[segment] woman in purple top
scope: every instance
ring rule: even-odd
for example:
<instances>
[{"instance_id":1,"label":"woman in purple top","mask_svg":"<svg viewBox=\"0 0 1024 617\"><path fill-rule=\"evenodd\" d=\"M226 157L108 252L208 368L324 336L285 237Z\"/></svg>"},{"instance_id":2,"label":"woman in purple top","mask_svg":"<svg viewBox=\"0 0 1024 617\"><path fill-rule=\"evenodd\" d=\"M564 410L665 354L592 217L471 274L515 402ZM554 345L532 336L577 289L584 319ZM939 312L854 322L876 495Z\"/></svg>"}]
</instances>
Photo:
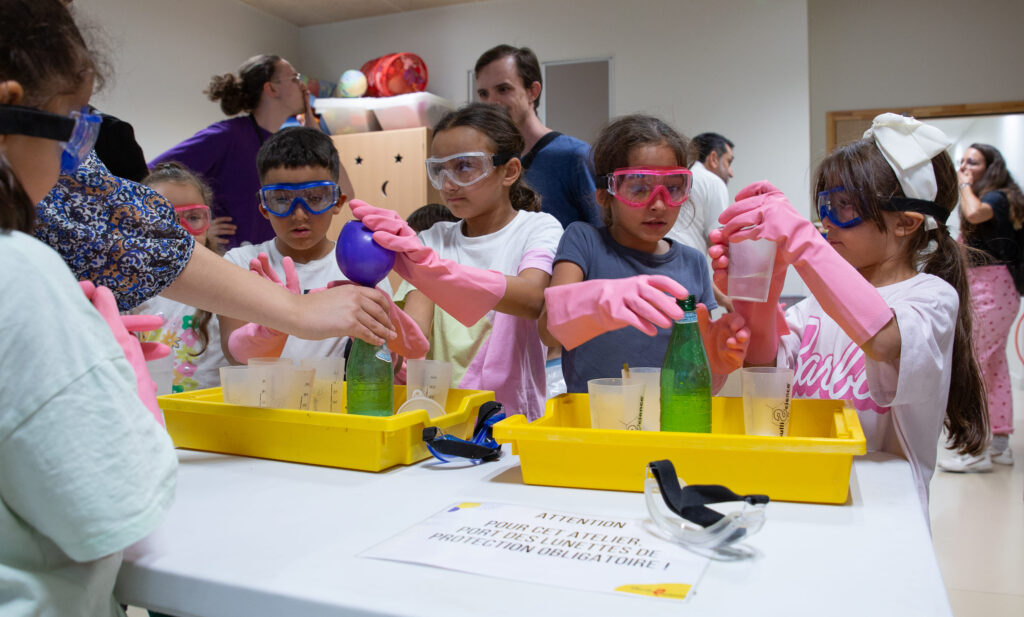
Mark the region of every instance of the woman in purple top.
<instances>
[{"instance_id":1,"label":"woman in purple top","mask_svg":"<svg viewBox=\"0 0 1024 617\"><path fill-rule=\"evenodd\" d=\"M238 74L213 75L206 93L211 100L220 102L221 109L227 116L237 116L212 124L149 162L151 168L162 162L175 160L203 176L210 184L215 197L212 207L215 217L209 233L218 238L219 243L231 248L245 242L257 244L275 237L271 225L258 213L256 196L260 185L255 161L259 146L291 116L301 113L312 126L316 122L309 106L308 92L298 72L285 60L276 55L264 54L247 59L238 69Z\"/></svg>"}]
</instances>

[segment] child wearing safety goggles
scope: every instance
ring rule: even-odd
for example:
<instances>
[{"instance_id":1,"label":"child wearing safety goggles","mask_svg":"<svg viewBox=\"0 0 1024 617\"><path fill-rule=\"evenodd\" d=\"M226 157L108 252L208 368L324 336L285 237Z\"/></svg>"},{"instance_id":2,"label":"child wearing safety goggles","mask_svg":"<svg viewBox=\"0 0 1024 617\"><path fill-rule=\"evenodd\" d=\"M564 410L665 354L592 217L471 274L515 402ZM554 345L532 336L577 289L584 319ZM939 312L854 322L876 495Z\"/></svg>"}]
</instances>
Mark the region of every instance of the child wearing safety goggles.
<instances>
[{"instance_id":1,"label":"child wearing safety goggles","mask_svg":"<svg viewBox=\"0 0 1024 617\"><path fill-rule=\"evenodd\" d=\"M132 310L131 314L161 315L164 320L163 327L140 335L141 340L163 343L171 349L169 374L151 371L161 393L180 392L219 386L218 368L228 364L221 350L219 324L209 312L172 300L161 295L150 299ZM212 190L204 181L180 163L171 161L158 164L142 182L168 200L173 206L179 222L199 243L214 251L218 250L216 239L208 234L211 223L211 210L208 204L213 202Z\"/></svg>"},{"instance_id":2,"label":"child wearing safety goggles","mask_svg":"<svg viewBox=\"0 0 1024 617\"><path fill-rule=\"evenodd\" d=\"M793 397L842 399L853 402L868 441L868 449L895 453L909 460L926 518L928 510L928 486L936 464L936 442L945 424L953 447L975 455L986 447L987 413L980 373L972 349L970 303L966 261L944 223L958 201L957 177L948 153L949 138L934 127L894 113L877 116L863 139L835 149L815 172L818 213L827 235L823 238L811 221L797 213L780 190L765 181L746 187L718 220L725 226L711 233L713 266L717 283L726 290L729 243L751 238L768 238L778 244L769 302L735 301L733 310L745 316L753 331L746 360L747 364L788 366L795 370ZM793 266L813 295L783 313L778 303L788 266Z\"/></svg>"},{"instance_id":3,"label":"child wearing safety goggles","mask_svg":"<svg viewBox=\"0 0 1024 617\"><path fill-rule=\"evenodd\" d=\"M172 441L140 398L145 381L132 370L147 354L128 329L152 318L121 318L110 290L77 280L58 253L30 235L36 222L36 206L55 187L62 165L70 167L92 150L96 135L87 125L95 125L82 110L88 103L97 74L93 58L64 4L58 0L6 0L0 4L0 265L0 376L0 558L0 613L34 615L124 615L112 593L124 550L156 528L173 501L177 463Z\"/></svg>"},{"instance_id":4,"label":"child wearing safety goggles","mask_svg":"<svg viewBox=\"0 0 1024 617\"><path fill-rule=\"evenodd\" d=\"M429 358L453 363L453 384L461 388L491 390L509 413L525 414L529 420L542 416L545 399L545 350L540 340L536 321L543 303L543 291L549 282L552 259L563 229L556 218L540 211L538 196L523 182L520 155L524 148L523 138L503 108L475 102L445 116L435 125L430 157L426 162L429 180L440 192L448 209L462 221L436 223L418 236L398 214L356 200L351 203L354 215L375 232L374 239L382 246L398 253L395 269L405 280L398 293L410 287L404 308L430 336Z\"/></svg>"},{"instance_id":5,"label":"child wearing safety goggles","mask_svg":"<svg viewBox=\"0 0 1024 617\"><path fill-rule=\"evenodd\" d=\"M257 245L240 246L227 252L224 258L242 267L251 269L299 294L324 288L333 282L347 280L339 268L335 255L335 242L326 237L333 217L338 214L347 198L338 183L344 172L336 149L330 137L315 129L290 126L273 135L258 151L257 164L261 185L258 196L260 214L269 221L275 232L275 238ZM348 337L315 340L299 339L257 324L249 324L220 315L222 348L230 362L243 365L252 357L281 357L294 359L343 356ZM393 290L385 277L377 287L390 296Z\"/></svg>"},{"instance_id":6,"label":"child wearing safety goggles","mask_svg":"<svg viewBox=\"0 0 1024 617\"><path fill-rule=\"evenodd\" d=\"M717 307L707 261L700 251L665 238L679 216L684 216L692 176L686 166L687 141L662 120L644 115L632 115L617 119L603 130L591 149L598 183L597 201L603 210L605 227L598 228L581 221L568 226L557 251L551 285L545 293L545 313L541 319L542 333L550 346L562 345L562 369L568 392L585 393L590 379L619 376L624 362L632 366L661 366L666 352L673 322L684 317L676 301L693 294L698 300L698 316L717 387L723 383L725 375L740 366L747 335L741 319L729 314L712 323L707 312Z\"/></svg>"}]
</instances>

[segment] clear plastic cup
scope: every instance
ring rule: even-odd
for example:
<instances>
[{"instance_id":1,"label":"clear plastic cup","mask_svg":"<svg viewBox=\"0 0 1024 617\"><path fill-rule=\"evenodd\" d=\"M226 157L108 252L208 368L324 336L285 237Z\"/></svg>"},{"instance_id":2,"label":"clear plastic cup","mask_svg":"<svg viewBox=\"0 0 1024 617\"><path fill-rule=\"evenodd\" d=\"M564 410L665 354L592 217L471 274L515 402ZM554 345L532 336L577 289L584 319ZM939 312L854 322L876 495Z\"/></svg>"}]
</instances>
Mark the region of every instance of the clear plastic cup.
<instances>
[{"instance_id":1,"label":"clear plastic cup","mask_svg":"<svg viewBox=\"0 0 1024 617\"><path fill-rule=\"evenodd\" d=\"M407 398L411 399L421 395L433 400L439 404L442 409L446 408L448 391L451 385L452 366L450 362L422 359L408 359L406 369Z\"/></svg>"},{"instance_id":2,"label":"clear plastic cup","mask_svg":"<svg viewBox=\"0 0 1024 617\"><path fill-rule=\"evenodd\" d=\"M269 357L260 357L258 358L250 358L247 363L250 366L282 365L294 366L294 362L291 358Z\"/></svg>"},{"instance_id":3,"label":"clear plastic cup","mask_svg":"<svg viewBox=\"0 0 1024 617\"><path fill-rule=\"evenodd\" d=\"M601 378L588 380L588 387L591 421L591 427L599 429L640 430L641 426L640 417L641 405L645 386L639 382L617 378Z\"/></svg>"},{"instance_id":4,"label":"clear plastic cup","mask_svg":"<svg viewBox=\"0 0 1024 617\"><path fill-rule=\"evenodd\" d=\"M261 407L280 409L290 409L309 410L312 387L315 376L315 369L298 368L291 364L274 364L264 366L250 367L251 370L268 370L270 374L270 386L268 395L261 402Z\"/></svg>"},{"instance_id":5,"label":"clear plastic cup","mask_svg":"<svg viewBox=\"0 0 1024 617\"><path fill-rule=\"evenodd\" d=\"M222 390L222 397L224 402L230 404L256 407L260 406L260 392L253 380L254 375L250 371L248 366L227 366L219 368Z\"/></svg>"},{"instance_id":6,"label":"clear plastic cup","mask_svg":"<svg viewBox=\"0 0 1024 617\"><path fill-rule=\"evenodd\" d=\"M757 302L765 302L768 298L777 247L775 241L766 239L738 241L729 245L728 264L728 294L731 299Z\"/></svg>"},{"instance_id":7,"label":"clear plastic cup","mask_svg":"<svg viewBox=\"0 0 1024 617\"><path fill-rule=\"evenodd\" d=\"M791 393L794 374L793 369L777 367L749 367L742 369L742 384L745 430L746 435L773 436L788 436Z\"/></svg>"},{"instance_id":8,"label":"clear plastic cup","mask_svg":"<svg viewBox=\"0 0 1024 617\"><path fill-rule=\"evenodd\" d=\"M315 374L312 386L310 405L310 410L338 413L344 413L343 387L345 366L345 359L341 357L326 357L322 358L305 358L300 361L301 368L315 368Z\"/></svg>"},{"instance_id":9,"label":"clear plastic cup","mask_svg":"<svg viewBox=\"0 0 1024 617\"><path fill-rule=\"evenodd\" d=\"M661 367L631 367L622 369L622 379L643 383L644 389L641 405L641 430L650 431L660 431L660 381Z\"/></svg>"}]
</instances>

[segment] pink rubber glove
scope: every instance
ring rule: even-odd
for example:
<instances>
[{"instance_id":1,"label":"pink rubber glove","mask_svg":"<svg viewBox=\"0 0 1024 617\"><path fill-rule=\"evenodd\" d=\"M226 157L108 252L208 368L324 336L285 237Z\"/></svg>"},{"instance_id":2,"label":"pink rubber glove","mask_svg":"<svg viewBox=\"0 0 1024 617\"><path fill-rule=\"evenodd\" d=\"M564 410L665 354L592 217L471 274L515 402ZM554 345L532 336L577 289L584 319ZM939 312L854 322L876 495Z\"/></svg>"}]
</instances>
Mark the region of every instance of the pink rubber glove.
<instances>
[{"instance_id":1,"label":"pink rubber glove","mask_svg":"<svg viewBox=\"0 0 1024 617\"><path fill-rule=\"evenodd\" d=\"M668 277L659 275L638 275L621 279L596 279L550 287L544 291L547 314L547 330L567 349L572 349L602 334L629 326L633 326L650 336L656 335L658 327L665 328L671 327L674 321L682 318L684 313L675 300L688 297L689 293L682 285Z\"/></svg>"},{"instance_id":2,"label":"pink rubber glove","mask_svg":"<svg viewBox=\"0 0 1024 617\"><path fill-rule=\"evenodd\" d=\"M235 361L245 364L252 358L265 357L280 357L288 338L287 334L256 323L247 323L230 334L228 348ZM293 261L290 257L284 257L282 264L285 272L285 282L282 282L270 265L268 255L261 252L258 256L250 261L250 270L255 273L297 294L301 293L300 283Z\"/></svg>"},{"instance_id":3,"label":"pink rubber glove","mask_svg":"<svg viewBox=\"0 0 1024 617\"><path fill-rule=\"evenodd\" d=\"M397 336L387 342L388 348L399 355L411 359L419 359L424 357L429 350L429 342L422 332L415 320L399 308L389 297L390 305L388 315L397 332ZM356 284L350 281L334 281L328 284L328 289L342 285ZM400 371L404 376L404 368Z\"/></svg>"},{"instance_id":4,"label":"pink rubber glove","mask_svg":"<svg viewBox=\"0 0 1024 617\"><path fill-rule=\"evenodd\" d=\"M779 243L779 257L794 267L825 311L857 345L862 345L881 330L893 317L893 312L872 284L861 276L856 269L833 249L809 220L799 215L782 192L768 182L759 182L746 187L737 196L737 202L720 215L719 220L723 225L722 234L731 242L752 238L768 238Z\"/></svg>"},{"instance_id":5,"label":"pink rubber glove","mask_svg":"<svg viewBox=\"0 0 1024 617\"><path fill-rule=\"evenodd\" d=\"M441 258L431 249L422 245L412 228L394 211L375 207L360 200L351 200L350 206L356 218L373 231L373 238L380 246L398 253L394 269L401 277L413 285L444 310L466 326L473 325L493 309L504 296L506 289L506 275L496 271L464 266L453 261Z\"/></svg>"},{"instance_id":6,"label":"pink rubber glove","mask_svg":"<svg viewBox=\"0 0 1024 617\"><path fill-rule=\"evenodd\" d=\"M779 301L784 285L788 265L777 252L767 300L762 303L732 299L733 311L743 316L746 323L757 326L749 335L749 345L746 355L746 361L752 364L774 364L777 359L777 352L780 338L789 332L785 319L784 311ZM718 288L728 293L728 279L727 275L729 242L720 229L713 229L708 236L712 244L707 252L712 259L713 279Z\"/></svg>"},{"instance_id":7,"label":"pink rubber glove","mask_svg":"<svg viewBox=\"0 0 1024 617\"><path fill-rule=\"evenodd\" d=\"M704 304L697 304L698 324L711 371L715 375L725 376L743 366L750 338L750 330L746 327L744 318L736 312L723 314L719 319L711 322L708 310Z\"/></svg>"},{"instance_id":8,"label":"pink rubber glove","mask_svg":"<svg viewBox=\"0 0 1024 617\"><path fill-rule=\"evenodd\" d=\"M145 362L165 357L170 353L169 346L154 342L142 343L132 332L143 332L158 329L164 325L164 319L156 315L133 315L123 316L119 314L115 298L109 288L101 286L97 288L91 281L79 281L80 286L83 292L106 322L135 374L139 399L149 410L160 425L164 426L163 417L156 400L157 385L152 380Z\"/></svg>"}]
</instances>

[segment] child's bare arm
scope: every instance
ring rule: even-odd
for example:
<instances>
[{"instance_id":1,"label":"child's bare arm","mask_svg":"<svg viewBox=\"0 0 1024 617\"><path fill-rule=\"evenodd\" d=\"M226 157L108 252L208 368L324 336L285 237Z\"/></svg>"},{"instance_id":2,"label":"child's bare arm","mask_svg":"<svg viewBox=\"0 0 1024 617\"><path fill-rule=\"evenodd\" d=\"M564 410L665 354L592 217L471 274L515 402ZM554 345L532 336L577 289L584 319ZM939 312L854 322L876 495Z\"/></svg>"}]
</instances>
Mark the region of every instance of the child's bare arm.
<instances>
[{"instance_id":1,"label":"child's bare arm","mask_svg":"<svg viewBox=\"0 0 1024 617\"><path fill-rule=\"evenodd\" d=\"M540 316L544 301L544 289L548 286L551 276L542 270L534 268L527 268L516 276L506 276L506 290L504 295L495 307L496 311L526 319L536 319Z\"/></svg>"}]
</instances>

